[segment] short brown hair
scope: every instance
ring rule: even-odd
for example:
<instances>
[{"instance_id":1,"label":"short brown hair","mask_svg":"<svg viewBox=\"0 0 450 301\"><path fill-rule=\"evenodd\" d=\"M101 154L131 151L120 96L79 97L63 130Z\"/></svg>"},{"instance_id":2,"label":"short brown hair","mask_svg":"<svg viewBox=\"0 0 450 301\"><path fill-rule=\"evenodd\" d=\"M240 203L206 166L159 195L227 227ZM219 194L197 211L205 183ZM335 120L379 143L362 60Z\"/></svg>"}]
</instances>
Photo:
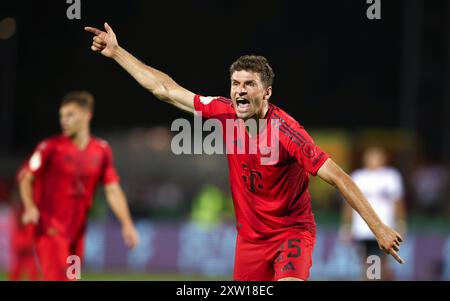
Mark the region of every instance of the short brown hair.
<instances>
[{"instance_id":1,"label":"short brown hair","mask_svg":"<svg viewBox=\"0 0 450 301\"><path fill-rule=\"evenodd\" d=\"M243 70L247 71L251 71L260 74L261 80L264 86L267 87L272 86L275 75L272 69L267 60L264 56L252 55L245 55L238 58L230 67L230 78L234 72Z\"/></svg>"},{"instance_id":2,"label":"short brown hair","mask_svg":"<svg viewBox=\"0 0 450 301\"><path fill-rule=\"evenodd\" d=\"M93 112L94 106L94 97L90 92L86 91L69 91L63 98L61 103L61 107L70 103L75 103L81 107L89 111Z\"/></svg>"}]
</instances>

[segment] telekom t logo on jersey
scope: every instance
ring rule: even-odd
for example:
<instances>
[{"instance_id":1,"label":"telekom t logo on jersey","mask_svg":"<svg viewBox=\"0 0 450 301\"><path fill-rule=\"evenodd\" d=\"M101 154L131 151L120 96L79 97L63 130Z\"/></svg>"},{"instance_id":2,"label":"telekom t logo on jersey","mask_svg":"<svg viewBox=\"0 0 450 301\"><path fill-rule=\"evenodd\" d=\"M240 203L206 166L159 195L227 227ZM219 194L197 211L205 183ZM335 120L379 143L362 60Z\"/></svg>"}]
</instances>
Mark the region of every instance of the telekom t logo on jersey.
<instances>
[{"instance_id":1,"label":"telekom t logo on jersey","mask_svg":"<svg viewBox=\"0 0 450 301\"><path fill-rule=\"evenodd\" d=\"M259 155L261 165L273 165L277 163L279 159L279 152L280 142L279 129L280 125L278 120L272 119L261 119L257 121L253 119L244 121L240 119L226 119L225 121L211 118L202 123L202 113L196 110L194 117L193 132L190 120L184 119L177 119L172 122L171 131L178 132L173 138L171 142L171 149L174 154L236 154ZM250 137L248 133L255 133L254 137ZM203 133L207 133L204 138Z\"/></svg>"},{"instance_id":2,"label":"telekom t logo on jersey","mask_svg":"<svg viewBox=\"0 0 450 301\"><path fill-rule=\"evenodd\" d=\"M256 192L257 188L259 190L263 189L262 181L263 183L263 181L261 172L249 168L247 164L242 164L243 169L243 173L242 177L244 182L248 189L252 192Z\"/></svg>"}]
</instances>

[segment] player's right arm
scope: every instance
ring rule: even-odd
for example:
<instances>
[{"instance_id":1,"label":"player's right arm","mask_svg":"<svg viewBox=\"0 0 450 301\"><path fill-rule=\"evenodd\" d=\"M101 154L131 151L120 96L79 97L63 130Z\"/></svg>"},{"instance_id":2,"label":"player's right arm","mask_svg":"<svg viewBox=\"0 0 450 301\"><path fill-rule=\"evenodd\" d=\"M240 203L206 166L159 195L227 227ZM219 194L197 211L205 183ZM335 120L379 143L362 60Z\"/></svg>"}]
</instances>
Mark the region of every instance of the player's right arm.
<instances>
[{"instance_id":1,"label":"player's right arm","mask_svg":"<svg viewBox=\"0 0 450 301\"><path fill-rule=\"evenodd\" d=\"M33 185L34 177L32 173L27 169L24 173L22 177L19 182L19 187L20 191L21 199L24 205L24 212L22 216L22 223L25 225L30 223L37 224L39 217L39 211L33 199Z\"/></svg>"},{"instance_id":2,"label":"player's right arm","mask_svg":"<svg viewBox=\"0 0 450 301\"><path fill-rule=\"evenodd\" d=\"M99 52L104 56L112 58L132 76L135 78L138 83L161 100L173 105L179 109L193 113L194 111L194 93L180 86L168 75L156 69L144 64L120 46L117 41L115 34L109 24L104 23L105 31L91 27L85 27L85 30L94 34L93 41L91 48L94 52Z\"/></svg>"},{"instance_id":3,"label":"player's right arm","mask_svg":"<svg viewBox=\"0 0 450 301\"><path fill-rule=\"evenodd\" d=\"M38 144L32 155L27 162L26 166L23 167L23 174L19 179L19 189L21 198L24 205L24 212L22 216L22 221L25 225L30 223L37 224L40 216L39 211L34 199L34 180L38 177L42 177L42 174L54 148L54 144L52 139L46 139Z\"/></svg>"}]
</instances>

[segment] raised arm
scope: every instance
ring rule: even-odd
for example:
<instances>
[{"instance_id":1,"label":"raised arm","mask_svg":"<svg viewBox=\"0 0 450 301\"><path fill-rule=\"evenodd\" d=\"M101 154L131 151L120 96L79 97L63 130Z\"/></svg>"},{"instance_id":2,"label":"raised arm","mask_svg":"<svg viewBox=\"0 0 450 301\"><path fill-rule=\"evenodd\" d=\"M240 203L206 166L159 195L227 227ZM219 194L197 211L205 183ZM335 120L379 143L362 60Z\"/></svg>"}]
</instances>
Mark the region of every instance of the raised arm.
<instances>
[{"instance_id":1,"label":"raised arm","mask_svg":"<svg viewBox=\"0 0 450 301\"><path fill-rule=\"evenodd\" d=\"M333 160L328 159L319 170L317 174L324 180L338 189L348 203L365 221L375 236L381 249L385 252L391 255L400 263L404 263L404 261L397 253L403 240L399 233L384 224L380 219L372 207L363 194L348 174L343 171Z\"/></svg>"},{"instance_id":2,"label":"raised arm","mask_svg":"<svg viewBox=\"0 0 450 301\"><path fill-rule=\"evenodd\" d=\"M91 48L94 52L98 52L105 56L113 59L131 75L135 78L138 83L161 100L173 105L182 110L193 113L194 111L194 94L176 83L173 79L166 74L158 70L144 64L124 49L119 46L116 36L111 27L106 23L104 23L105 31L91 27L85 27L85 30L94 34L93 41Z\"/></svg>"}]
</instances>

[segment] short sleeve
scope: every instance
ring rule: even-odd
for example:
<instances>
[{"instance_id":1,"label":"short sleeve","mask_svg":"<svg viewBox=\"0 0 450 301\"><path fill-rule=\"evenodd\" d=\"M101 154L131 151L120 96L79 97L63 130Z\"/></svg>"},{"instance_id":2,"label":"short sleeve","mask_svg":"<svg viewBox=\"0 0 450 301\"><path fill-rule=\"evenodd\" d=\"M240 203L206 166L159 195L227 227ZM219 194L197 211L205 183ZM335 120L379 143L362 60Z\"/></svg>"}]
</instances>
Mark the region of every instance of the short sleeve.
<instances>
[{"instance_id":1,"label":"short sleeve","mask_svg":"<svg viewBox=\"0 0 450 301\"><path fill-rule=\"evenodd\" d=\"M303 127L298 125L294 127L284 128L280 128L280 130L284 131L288 139L287 148L290 155L294 157L299 164L310 174L315 176L320 168L329 157L329 155L322 150L315 144L313 140Z\"/></svg>"},{"instance_id":2,"label":"short sleeve","mask_svg":"<svg viewBox=\"0 0 450 301\"><path fill-rule=\"evenodd\" d=\"M201 112L203 118L209 118L214 117L220 114L229 113L231 108L231 100L223 97L215 97L207 96L195 95L194 100L194 107L196 112Z\"/></svg>"},{"instance_id":3,"label":"short sleeve","mask_svg":"<svg viewBox=\"0 0 450 301\"><path fill-rule=\"evenodd\" d=\"M50 140L44 140L37 145L30 158L28 161L27 167L28 169L35 177L42 173L45 168L47 165L52 152L53 146L53 145Z\"/></svg>"},{"instance_id":4,"label":"short sleeve","mask_svg":"<svg viewBox=\"0 0 450 301\"><path fill-rule=\"evenodd\" d=\"M107 143L105 141L104 146L104 154L105 152L104 163L102 173L102 181L104 185L106 185L119 182L120 179L116 170L114 163L113 154L111 149Z\"/></svg>"}]
</instances>

